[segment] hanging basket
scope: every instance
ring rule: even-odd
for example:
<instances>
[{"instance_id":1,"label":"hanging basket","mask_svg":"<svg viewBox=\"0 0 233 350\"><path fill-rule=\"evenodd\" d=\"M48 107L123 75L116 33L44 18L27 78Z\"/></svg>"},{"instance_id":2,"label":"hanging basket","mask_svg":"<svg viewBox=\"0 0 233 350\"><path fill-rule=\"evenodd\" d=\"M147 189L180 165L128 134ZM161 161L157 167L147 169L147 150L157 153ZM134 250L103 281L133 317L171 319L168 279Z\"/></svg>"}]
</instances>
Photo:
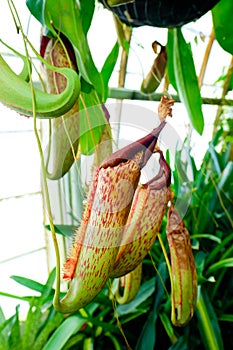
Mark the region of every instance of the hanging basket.
<instances>
[{"instance_id":1,"label":"hanging basket","mask_svg":"<svg viewBox=\"0 0 233 350\"><path fill-rule=\"evenodd\" d=\"M107 5L107 0L100 0L108 9L115 13L122 22L133 27L137 27L145 25L157 27L163 27L167 28L178 27L192 21L196 20L213 8L220 0L204 0L206 1L195 0L136 0L132 3L111 7Z\"/></svg>"}]
</instances>

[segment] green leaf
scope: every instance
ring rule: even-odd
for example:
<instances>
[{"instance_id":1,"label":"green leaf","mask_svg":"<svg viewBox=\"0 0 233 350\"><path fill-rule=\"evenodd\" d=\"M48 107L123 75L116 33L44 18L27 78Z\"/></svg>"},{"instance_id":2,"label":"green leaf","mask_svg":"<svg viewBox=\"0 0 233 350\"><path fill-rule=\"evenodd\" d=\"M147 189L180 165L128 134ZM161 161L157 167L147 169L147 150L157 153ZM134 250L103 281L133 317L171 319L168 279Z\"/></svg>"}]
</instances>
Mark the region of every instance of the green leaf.
<instances>
[{"instance_id":1,"label":"green leaf","mask_svg":"<svg viewBox=\"0 0 233 350\"><path fill-rule=\"evenodd\" d=\"M87 1L85 0L80 0L80 6L82 17L82 23L84 32L86 35L90 27L92 20L95 8L95 0L91 0Z\"/></svg>"},{"instance_id":2,"label":"green leaf","mask_svg":"<svg viewBox=\"0 0 233 350\"><path fill-rule=\"evenodd\" d=\"M57 1L51 0L44 0L44 9L43 7L44 22L49 30L54 31L54 27L59 32L63 33L69 40L72 44L74 49L79 71L83 77L89 84L93 85L99 96L99 102L103 102L104 88L102 78L95 65L93 60L85 33L83 29L81 8L80 7L80 3L75 0L61 0Z\"/></svg>"},{"instance_id":3,"label":"green leaf","mask_svg":"<svg viewBox=\"0 0 233 350\"><path fill-rule=\"evenodd\" d=\"M233 258L226 258L228 259L224 259L217 262L213 264L208 268L207 273L209 274L215 272L217 270L222 268L233 267Z\"/></svg>"},{"instance_id":4,"label":"green leaf","mask_svg":"<svg viewBox=\"0 0 233 350\"><path fill-rule=\"evenodd\" d=\"M6 297L20 300L30 302L30 300L33 298L30 296L22 296L24 297L16 295L4 292L0 292L0 296L2 296Z\"/></svg>"},{"instance_id":5,"label":"green leaf","mask_svg":"<svg viewBox=\"0 0 233 350\"><path fill-rule=\"evenodd\" d=\"M217 256L222 252L220 251L224 251L226 246L230 243L231 243L230 246L233 242L233 233L227 235L222 242L215 247L208 255L206 261L208 263L209 263L213 260L217 260ZM232 241L232 243L230 242Z\"/></svg>"},{"instance_id":6,"label":"green leaf","mask_svg":"<svg viewBox=\"0 0 233 350\"><path fill-rule=\"evenodd\" d=\"M218 318L218 319L225 322L229 322L233 323L233 314L223 314L219 317Z\"/></svg>"},{"instance_id":7,"label":"green leaf","mask_svg":"<svg viewBox=\"0 0 233 350\"><path fill-rule=\"evenodd\" d=\"M30 307L28 312L27 317L24 323L23 333L22 338L22 348L33 348L33 345L37 336L40 326L42 318L42 309L40 303L41 303L40 299L33 297L30 301Z\"/></svg>"},{"instance_id":8,"label":"green leaf","mask_svg":"<svg viewBox=\"0 0 233 350\"><path fill-rule=\"evenodd\" d=\"M57 314L52 307L52 299L49 304L47 301L48 296L53 294L53 283L54 285L56 271L53 269L48 278L46 284L42 287L41 296L39 297L35 297L30 300L30 308L28 312L27 317L24 323L22 342L23 342L23 348L30 347L31 344L35 349L39 350L48 337L51 331L58 326L64 317L64 315Z\"/></svg>"},{"instance_id":9,"label":"green leaf","mask_svg":"<svg viewBox=\"0 0 233 350\"><path fill-rule=\"evenodd\" d=\"M0 326L6 321L5 316L3 312L1 305L0 307Z\"/></svg>"},{"instance_id":10,"label":"green leaf","mask_svg":"<svg viewBox=\"0 0 233 350\"><path fill-rule=\"evenodd\" d=\"M168 38L166 48L167 55L168 59L167 64L167 69L169 81L172 85L174 89L178 92L175 75L174 69L174 61L173 57L174 47L174 35L172 30L168 30Z\"/></svg>"},{"instance_id":11,"label":"green leaf","mask_svg":"<svg viewBox=\"0 0 233 350\"><path fill-rule=\"evenodd\" d=\"M26 278L24 277L12 275L11 278L12 279L18 283L32 290L37 292L42 293L44 285L31 279Z\"/></svg>"},{"instance_id":12,"label":"green leaf","mask_svg":"<svg viewBox=\"0 0 233 350\"><path fill-rule=\"evenodd\" d=\"M207 202L205 203L209 203L208 208L209 212L212 213L217 213L220 209L222 214L223 212L226 216L225 220L229 223L231 228L233 225L232 216L230 213L230 208L232 208L230 197L231 197L231 193L229 192L229 199L227 199L225 192L232 191L232 186L233 166L233 162L231 161L229 162L228 162L219 179L219 181L214 183L214 188L217 188L211 193L210 191L211 197L211 199ZM220 195L221 197L222 203L220 202L219 197ZM224 208L224 204L225 206L227 208ZM220 214L219 212L218 215Z\"/></svg>"},{"instance_id":13,"label":"green leaf","mask_svg":"<svg viewBox=\"0 0 233 350\"><path fill-rule=\"evenodd\" d=\"M34 17L43 25L44 25L43 16L43 4L44 0L26 0L26 4L29 10Z\"/></svg>"},{"instance_id":14,"label":"green leaf","mask_svg":"<svg viewBox=\"0 0 233 350\"><path fill-rule=\"evenodd\" d=\"M209 147L209 151L211 158L212 164L211 171L215 172L219 175L221 175L221 168L219 163L218 154L214 147L212 143L210 143Z\"/></svg>"},{"instance_id":15,"label":"green leaf","mask_svg":"<svg viewBox=\"0 0 233 350\"><path fill-rule=\"evenodd\" d=\"M207 205L211 202L213 193L210 191L207 191L203 192L199 202L199 208L198 213L197 220L195 224L197 226L196 228L196 232L204 232L207 230L207 226L212 228L213 224L213 220L212 216L213 214L209 209L209 205Z\"/></svg>"},{"instance_id":16,"label":"green leaf","mask_svg":"<svg viewBox=\"0 0 233 350\"><path fill-rule=\"evenodd\" d=\"M171 345L168 349L169 350L189 350L190 348L190 344L188 342L188 338L186 334L184 335L179 337L178 341Z\"/></svg>"},{"instance_id":17,"label":"green leaf","mask_svg":"<svg viewBox=\"0 0 233 350\"><path fill-rule=\"evenodd\" d=\"M191 48L190 44L187 44L182 34L181 28L175 28L173 29L168 29L174 34L169 36L170 40L173 40L172 46L173 48L173 58L174 74L178 93L187 110L188 115L191 123L195 130L201 135L203 131L204 125L204 120L202 110L202 102L195 69Z\"/></svg>"},{"instance_id":18,"label":"green leaf","mask_svg":"<svg viewBox=\"0 0 233 350\"><path fill-rule=\"evenodd\" d=\"M79 103L80 110L79 114L80 120L80 135L79 142L80 150L83 155L89 155L93 153L101 137L104 126L107 122L103 109L101 104L98 104L98 100L96 96L96 92L92 89L90 93L81 92L81 97Z\"/></svg>"},{"instance_id":19,"label":"green leaf","mask_svg":"<svg viewBox=\"0 0 233 350\"><path fill-rule=\"evenodd\" d=\"M59 350L63 348L63 347L72 335L76 333L83 325L86 321L86 320L82 318L78 315L72 315L67 318L56 330L43 348L43 350L55 350L53 349Z\"/></svg>"},{"instance_id":20,"label":"green leaf","mask_svg":"<svg viewBox=\"0 0 233 350\"><path fill-rule=\"evenodd\" d=\"M73 348L74 346L75 344L77 349L79 348L77 344L80 342L82 342L85 337L85 334L83 333L78 333L78 334L72 337L68 340L66 344L62 350L69 350ZM81 347L80 348L81 350Z\"/></svg>"},{"instance_id":21,"label":"green leaf","mask_svg":"<svg viewBox=\"0 0 233 350\"><path fill-rule=\"evenodd\" d=\"M142 350L146 349L149 350L153 350L155 345L156 339L156 324L159 312L159 310L164 294L164 287L163 283L167 280L168 274L165 261L159 265L158 272L158 274L156 278L155 287L155 291L156 291L155 295L154 304L153 308L147 317L147 320L144 325L141 332L137 342L135 350Z\"/></svg>"},{"instance_id":22,"label":"green leaf","mask_svg":"<svg viewBox=\"0 0 233 350\"><path fill-rule=\"evenodd\" d=\"M105 336L109 338L109 340L110 338L112 342L115 350L122 350L122 348L116 337L112 335L113 334L107 332L106 334L105 332Z\"/></svg>"},{"instance_id":23,"label":"green leaf","mask_svg":"<svg viewBox=\"0 0 233 350\"><path fill-rule=\"evenodd\" d=\"M177 343L177 338L175 334L174 328L173 328L171 320L165 312L162 312L158 315L160 315L160 319L166 332L169 337L172 344L175 343Z\"/></svg>"},{"instance_id":24,"label":"green leaf","mask_svg":"<svg viewBox=\"0 0 233 350\"><path fill-rule=\"evenodd\" d=\"M138 308L136 312L135 310L134 313L130 313L127 315L122 317L121 320L121 325L126 324L131 321L134 320L139 317L148 312L148 308L144 308L144 306L142 310L142 308Z\"/></svg>"},{"instance_id":25,"label":"green leaf","mask_svg":"<svg viewBox=\"0 0 233 350\"><path fill-rule=\"evenodd\" d=\"M233 74L232 74L228 88L228 92L229 91L233 90Z\"/></svg>"},{"instance_id":26,"label":"green leaf","mask_svg":"<svg viewBox=\"0 0 233 350\"><path fill-rule=\"evenodd\" d=\"M33 345L33 350L41 350L42 348L46 343L49 337L53 331L57 329L65 317L65 315L59 313L55 313L54 317L48 321L40 332L36 339L34 344Z\"/></svg>"},{"instance_id":27,"label":"green leaf","mask_svg":"<svg viewBox=\"0 0 233 350\"><path fill-rule=\"evenodd\" d=\"M54 225L55 232L58 234L60 234L66 237L72 237L77 226L73 225L65 225L59 224L61 225ZM45 225L45 228L50 231L51 231L50 225Z\"/></svg>"},{"instance_id":28,"label":"green leaf","mask_svg":"<svg viewBox=\"0 0 233 350\"><path fill-rule=\"evenodd\" d=\"M20 333L20 329L19 312L19 306L17 306L14 320L13 324L12 324L8 342L9 344L9 349L20 350L22 349L21 337Z\"/></svg>"},{"instance_id":29,"label":"green leaf","mask_svg":"<svg viewBox=\"0 0 233 350\"><path fill-rule=\"evenodd\" d=\"M155 289L155 278L152 278L141 286L139 291L137 295L134 300L133 299L130 303L123 305L119 305L117 309L118 309L118 316L122 316L127 314L130 313L137 311L138 307L154 293Z\"/></svg>"},{"instance_id":30,"label":"green leaf","mask_svg":"<svg viewBox=\"0 0 233 350\"><path fill-rule=\"evenodd\" d=\"M221 239L215 236L216 235L201 233L203 234L197 234L191 235L191 237L189 238L194 239L199 238L203 239L207 239L217 242L219 244L221 244Z\"/></svg>"},{"instance_id":31,"label":"green leaf","mask_svg":"<svg viewBox=\"0 0 233 350\"><path fill-rule=\"evenodd\" d=\"M90 338L86 338L84 341L83 348L83 350L94 350L94 339L92 337L88 337Z\"/></svg>"},{"instance_id":32,"label":"green leaf","mask_svg":"<svg viewBox=\"0 0 233 350\"><path fill-rule=\"evenodd\" d=\"M215 312L207 293L203 287L199 289L199 293L197 303L196 312L198 320L197 324L206 350L222 350L224 349L222 337L221 332Z\"/></svg>"},{"instance_id":33,"label":"green leaf","mask_svg":"<svg viewBox=\"0 0 233 350\"><path fill-rule=\"evenodd\" d=\"M104 331L108 331L112 333L117 332L118 330L117 326L112 324L108 322L104 322L100 320L101 318L100 311L97 316L98 317L92 318L94 317L88 317L86 321L93 325L97 327L100 327L104 329Z\"/></svg>"},{"instance_id":34,"label":"green leaf","mask_svg":"<svg viewBox=\"0 0 233 350\"><path fill-rule=\"evenodd\" d=\"M195 264L197 272L198 277L198 281L202 280L200 281L206 280L205 276L204 278L203 276L203 272L205 268L206 260L206 256L207 254L202 251L198 251L196 255L195 256Z\"/></svg>"},{"instance_id":35,"label":"green leaf","mask_svg":"<svg viewBox=\"0 0 233 350\"><path fill-rule=\"evenodd\" d=\"M214 25L215 36L220 46L226 51L233 55L233 46L232 25L233 4L232 0L222 0L212 9L213 27Z\"/></svg>"},{"instance_id":36,"label":"green leaf","mask_svg":"<svg viewBox=\"0 0 233 350\"><path fill-rule=\"evenodd\" d=\"M41 296L36 298L42 303L42 304L47 301L48 296L50 296L52 297L54 293L53 286L55 278L55 270L54 268L51 272L45 285L42 284L31 279L19 276L11 276L12 279L18 283L34 291L41 293ZM23 297L26 298L28 297ZM31 299L26 299L29 300Z\"/></svg>"},{"instance_id":37,"label":"green leaf","mask_svg":"<svg viewBox=\"0 0 233 350\"><path fill-rule=\"evenodd\" d=\"M119 52L119 44L117 40L111 51L107 57L102 68L101 73L103 81L104 87L104 91L105 91L104 96L104 100L105 102L108 96L108 86L109 80L111 76L117 60Z\"/></svg>"},{"instance_id":38,"label":"green leaf","mask_svg":"<svg viewBox=\"0 0 233 350\"><path fill-rule=\"evenodd\" d=\"M56 274L56 269L54 268L50 273L45 285L44 284L43 289L41 295L41 304L43 304L45 300L46 300L49 295L53 294L53 285L55 280Z\"/></svg>"},{"instance_id":39,"label":"green leaf","mask_svg":"<svg viewBox=\"0 0 233 350\"><path fill-rule=\"evenodd\" d=\"M9 336L8 327L7 327L12 320L13 322L13 318L6 320L2 309L0 305L0 350L8 350L8 340Z\"/></svg>"}]
</instances>

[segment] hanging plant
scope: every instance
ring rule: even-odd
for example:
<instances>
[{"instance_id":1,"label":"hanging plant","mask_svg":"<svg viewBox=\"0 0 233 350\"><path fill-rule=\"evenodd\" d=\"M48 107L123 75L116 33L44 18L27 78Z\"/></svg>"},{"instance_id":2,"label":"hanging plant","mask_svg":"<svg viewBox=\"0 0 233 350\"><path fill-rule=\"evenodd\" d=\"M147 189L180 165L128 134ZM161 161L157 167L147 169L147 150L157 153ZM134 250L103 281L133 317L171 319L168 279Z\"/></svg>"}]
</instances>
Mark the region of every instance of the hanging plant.
<instances>
[{"instance_id":1,"label":"hanging plant","mask_svg":"<svg viewBox=\"0 0 233 350\"><path fill-rule=\"evenodd\" d=\"M181 26L199 18L214 7L220 0L209 0L201 2L198 0L176 1L170 0L166 1L160 0L135 0L126 2L125 0L119 1L100 0L103 4L117 16L121 21L129 26L137 27L147 25L157 27L173 28Z\"/></svg>"}]
</instances>

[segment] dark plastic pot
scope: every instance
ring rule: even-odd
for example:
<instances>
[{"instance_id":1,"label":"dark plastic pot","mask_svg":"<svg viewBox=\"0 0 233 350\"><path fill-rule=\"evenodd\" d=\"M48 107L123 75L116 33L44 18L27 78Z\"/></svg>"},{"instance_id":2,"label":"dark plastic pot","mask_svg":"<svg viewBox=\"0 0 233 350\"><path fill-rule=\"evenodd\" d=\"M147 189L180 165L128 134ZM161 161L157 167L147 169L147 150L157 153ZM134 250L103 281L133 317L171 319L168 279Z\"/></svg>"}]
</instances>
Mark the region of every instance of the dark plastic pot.
<instances>
[{"instance_id":1,"label":"dark plastic pot","mask_svg":"<svg viewBox=\"0 0 233 350\"><path fill-rule=\"evenodd\" d=\"M199 18L213 8L220 0L136 0L132 3L111 7L107 6L107 1L100 0L108 9L115 13L122 22L134 27L146 25L157 27L165 27L167 28L178 27L195 20Z\"/></svg>"}]
</instances>

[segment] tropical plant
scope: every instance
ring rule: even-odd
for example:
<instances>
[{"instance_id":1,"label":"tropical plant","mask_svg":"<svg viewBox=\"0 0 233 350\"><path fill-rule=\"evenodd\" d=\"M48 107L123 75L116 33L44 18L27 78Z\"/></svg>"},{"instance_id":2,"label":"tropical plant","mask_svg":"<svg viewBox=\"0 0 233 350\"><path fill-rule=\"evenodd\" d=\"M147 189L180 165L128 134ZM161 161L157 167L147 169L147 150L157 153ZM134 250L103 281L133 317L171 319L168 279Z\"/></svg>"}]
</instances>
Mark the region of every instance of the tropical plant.
<instances>
[{"instance_id":1,"label":"tropical plant","mask_svg":"<svg viewBox=\"0 0 233 350\"><path fill-rule=\"evenodd\" d=\"M181 152L177 151L172 176L171 189L175 196L172 200L170 189L169 153L166 162L161 151L155 148L160 157L160 173L145 185L137 188L140 171L154 151L156 142L164 123L140 140L112 154L112 138L108 112L104 104L112 93L107 86L119 54L119 43L115 43L100 72L96 67L92 57L87 38L95 8L95 1L78 1L26 0L30 13L41 23L43 30L39 54L33 47L24 33L13 1L8 1L17 29L21 32L25 46L25 56L19 55L24 61L24 68L20 76L14 73L4 59L0 56L1 75L0 100L18 112L34 118L34 129L42 162L43 187L49 222L48 228L52 233L57 261L55 290L53 290L55 271L51 273L45 286L34 281L15 276L16 281L39 293L40 296L21 298L29 302L29 310L26 320L19 321L19 309L8 321L1 312L1 338L4 349L78 349L124 348L145 349L163 348L176 349L229 349L232 317L230 293L232 285L229 270L233 266L232 251L233 227L232 216L232 177L233 173L231 134L216 120L215 127L217 131L202 162L200 169L196 167L194 158L190 157L193 179L189 178L190 164L184 163ZM191 125L201 135L205 122L202 110L201 88L199 87L190 45L186 43L180 26L173 28L169 26L167 43L156 59L142 92L152 97L165 73L187 110ZM79 228L76 239L65 266L65 277L69 279L69 288L66 294L60 293L60 258L56 233L70 238L75 226L54 224L50 201L47 179L57 180L68 174L73 164L77 165L76 185L80 187L82 170L75 159L94 153L94 174L81 223L75 222ZM83 238L100 243L106 233L130 224L142 202L144 211L143 222L154 216L157 220L152 226L159 238L151 245L136 239L136 244L123 239L123 248L119 249L115 240L113 246L83 245ZM233 53L233 46L227 19L232 9L232 1L222 0L212 10L213 24L217 40L224 50ZM101 204L95 194L105 197L104 206L111 206L122 191L121 179L131 183L133 194L119 216L114 210L110 213L116 219L104 226L109 218L98 209ZM121 62L126 63L133 29L123 24L118 17L115 21L122 52ZM42 85L44 91L34 88L31 71L34 63L30 55L31 50L42 63L44 70ZM42 147L36 124L36 118L49 119L49 133L50 139L46 155L42 151ZM180 219L175 228L169 214L167 219L164 215L169 200L171 206L169 213L174 210L173 203L181 211L184 222ZM227 74L225 93L231 88L232 67ZM152 190L156 190L157 205L148 206ZM188 230L191 236L197 273L196 277L189 240ZM182 258L175 236L183 237ZM140 266L140 278L133 279L132 269ZM192 319L196 297L196 283L198 279L198 297L195 314ZM181 210L191 198L186 214ZM115 10L110 6L121 4L108 1L108 9ZM172 113L169 105L162 119ZM121 84L125 77L125 70L121 70ZM93 213L96 209L101 213L96 219ZM75 211L69 214L74 218L78 217ZM91 231L96 223L98 231ZM18 86L17 90L12 92L12 86ZM79 196L81 209L83 197ZM66 315L53 310L52 299L56 310ZM134 292L134 281L138 290ZM120 305L125 299L129 303ZM123 90L118 90L118 98ZM161 211L158 218L155 213ZM2 294L9 297L18 296Z\"/></svg>"}]
</instances>

